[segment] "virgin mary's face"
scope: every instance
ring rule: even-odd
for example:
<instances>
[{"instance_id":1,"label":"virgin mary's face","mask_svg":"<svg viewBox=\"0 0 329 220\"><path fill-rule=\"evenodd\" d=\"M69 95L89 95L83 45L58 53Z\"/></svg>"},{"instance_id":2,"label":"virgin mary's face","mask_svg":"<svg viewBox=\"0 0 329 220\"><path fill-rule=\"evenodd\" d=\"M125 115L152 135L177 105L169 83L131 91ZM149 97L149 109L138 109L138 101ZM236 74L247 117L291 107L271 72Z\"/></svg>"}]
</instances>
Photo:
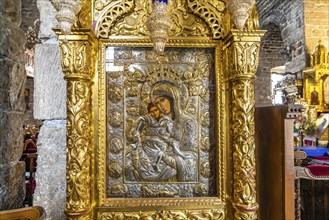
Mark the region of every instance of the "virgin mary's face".
<instances>
[{"instance_id":1,"label":"virgin mary's face","mask_svg":"<svg viewBox=\"0 0 329 220\"><path fill-rule=\"evenodd\" d=\"M169 99L165 97L157 97L156 99L155 97L154 103L162 113L167 115L171 113L171 107Z\"/></svg>"}]
</instances>

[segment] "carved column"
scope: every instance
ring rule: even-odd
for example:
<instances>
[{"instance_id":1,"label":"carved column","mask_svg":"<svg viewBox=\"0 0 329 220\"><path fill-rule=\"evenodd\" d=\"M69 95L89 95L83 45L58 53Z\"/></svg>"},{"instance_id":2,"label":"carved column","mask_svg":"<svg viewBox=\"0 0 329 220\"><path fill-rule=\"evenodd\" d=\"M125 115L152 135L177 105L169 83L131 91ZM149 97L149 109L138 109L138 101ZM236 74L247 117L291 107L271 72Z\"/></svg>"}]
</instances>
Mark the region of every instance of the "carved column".
<instances>
[{"instance_id":1,"label":"carved column","mask_svg":"<svg viewBox=\"0 0 329 220\"><path fill-rule=\"evenodd\" d=\"M66 199L66 208L65 212L69 219L91 219L92 215L92 189L93 185L92 172L93 151L92 136L92 123L91 102L92 104L91 82L94 72L95 52L96 46L94 45L95 39L92 31L86 30L66 36L60 35L61 60L64 77L67 82L67 159L66 168L67 172L66 177L67 182Z\"/></svg>"},{"instance_id":2,"label":"carved column","mask_svg":"<svg viewBox=\"0 0 329 220\"><path fill-rule=\"evenodd\" d=\"M254 82L258 61L260 38L264 33L264 31L255 31L243 34L234 30L227 36L225 49L226 65L230 87L230 130L231 150L233 175L232 204L234 208L234 219L257 219L257 215L258 205L256 199L256 173L255 154L254 99Z\"/></svg>"}]
</instances>

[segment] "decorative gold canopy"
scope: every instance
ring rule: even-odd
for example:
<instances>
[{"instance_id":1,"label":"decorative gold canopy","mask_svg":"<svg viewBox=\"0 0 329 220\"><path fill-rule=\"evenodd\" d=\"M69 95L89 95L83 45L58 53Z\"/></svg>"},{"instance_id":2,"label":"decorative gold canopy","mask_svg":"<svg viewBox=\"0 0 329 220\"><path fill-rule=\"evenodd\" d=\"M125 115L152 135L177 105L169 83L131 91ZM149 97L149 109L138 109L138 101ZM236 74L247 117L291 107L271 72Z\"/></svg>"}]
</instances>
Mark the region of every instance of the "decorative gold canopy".
<instances>
[{"instance_id":1,"label":"decorative gold canopy","mask_svg":"<svg viewBox=\"0 0 329 220\"><path fill-rule=\"evenodd\" d=\"M147 20L151 12L151 1L119 0L99 0L93 1L81 0L81 9L70 34L58 31L62 58L62 66L67 84L67 194L66 213L69 219L253 219L257 218L255 149L254 136L254 82L258 61L259 41L264 32L258 30L258 18L255 6L248 0L248 9L244 10L246 21L235 25L241 29L237 31L226 10L227 2L223 0L206 1L202 0L169 0L168 13L173 23L164 55L160 57L150 51L151 43L146 25ZM140 127L132 132L129 126L134 125L139 121L152 121L151 115L140 110L143 102L158 106L163 116L167 116L167 133L162 136L139 135ZM157 158L158 166L146 166L152 170L141 170L140 161L146 162L148 158ZM194 171L186 172L187 168L193 168L198 175L193 177ZM168 173L161 175L156 173L166 169ZM161 132L159 126L149 130ZM170 111L164 107L169 102L171 107ZM207 189L214 187L211 194ZM154 179L145 175L150 174Z\"/></svg>"}]
</instances>

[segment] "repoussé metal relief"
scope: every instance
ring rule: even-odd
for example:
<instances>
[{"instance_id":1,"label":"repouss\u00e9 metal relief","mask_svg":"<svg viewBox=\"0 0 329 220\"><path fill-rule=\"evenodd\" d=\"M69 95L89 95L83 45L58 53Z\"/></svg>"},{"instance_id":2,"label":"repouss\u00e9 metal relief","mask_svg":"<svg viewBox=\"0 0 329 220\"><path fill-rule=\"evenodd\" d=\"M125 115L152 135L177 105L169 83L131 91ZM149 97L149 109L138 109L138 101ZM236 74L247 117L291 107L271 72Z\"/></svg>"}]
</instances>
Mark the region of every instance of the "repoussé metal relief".
<instances>
[{"instance_id":1,"label":"repouss\u00e9 metal relief","mask_svg":"<svg viewBox=\"0 0 329 220\"><path fill-rule=\"evenodd\" d=\"M190 49L174 48L166 49L165 55L159 56L149 48L107 47L106 52L107 124L107 197L145 198L166 197L191 197L216 196L216 170L209 167L216 167L215 150L214 113L209 109L213 109L215 88L214 81L214 66L213 49L201 48Z\"/></svg>"}]
</instances>

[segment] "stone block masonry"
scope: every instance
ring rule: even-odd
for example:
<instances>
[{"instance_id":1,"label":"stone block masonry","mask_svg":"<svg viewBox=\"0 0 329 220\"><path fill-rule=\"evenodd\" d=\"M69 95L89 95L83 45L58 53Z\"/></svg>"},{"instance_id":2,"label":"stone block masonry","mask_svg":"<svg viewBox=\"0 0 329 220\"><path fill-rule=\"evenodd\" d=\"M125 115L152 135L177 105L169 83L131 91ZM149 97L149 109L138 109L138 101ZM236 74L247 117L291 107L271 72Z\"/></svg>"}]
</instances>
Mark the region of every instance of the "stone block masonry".
<instances>
[{"instance_id":1,"label":"stone block masonry","mask_svg":"<svg viewBox=\"0 0 329 220\"><path fill-rule=\"evenodd\" d=\"M34 86L35 90L34 97L34 117L41 120L50 119L48 120L57 119L62 119L66 118L66 83L61 69L60 56L59 46L54 44L37 44L35 50L36 54L35 61L35 69Z\"/></svg>"},{"instance_id":2,"label":"stone block masonry","mask_svg":"<svg viewBox=\"0 0 329 220\"><path fill-rule=\"evenodd\" d=\"M304 9L305 37L305 44L307 53L312 53L314 49L317 45L320 39L323 45L328 49L329 49L329 0L316 0L318 1L310 0L304 0Z\"/></svg>"},{"instance_id":3,"label":"stone block masonry","mask_svg":"<svg viewBox=\"0 0 329 220\"><path fill-rule=\"evenodd\" d=\"M40 27L39 36L41 43L36 45L35 52L35 67L34 90L34 117L44 122L40 130L37 146L38 148L38 168L36 174L36 178L37 186L34 198L34 205L38 205L44 207L47 214L46 220L52 220L67 219L64 213L66 198L66 104L66 83L61 69L60 54L57 36L52 29L58 27L58 23L55 18L56 11L50 0L37 0L37 5L40 12Z\"/></svg>"},{"instance_id":4,"label":"stone block masonry","mask_svg":"<svg viewBox=\"0 0 329 220\"><path fill-rule=\"evenodd\" d=\"M24 91L26 79L24 67L25 62L24 47L26 41L24 33L19 27L21 22L21 0L2 0L0 3L0 89L0 178L0 210L4 210L18 208L22 207L25 195L25 163L18 161L22 154L23 144L23 135L22 126L25 108Z\"/></svg>"}]
</instances>

